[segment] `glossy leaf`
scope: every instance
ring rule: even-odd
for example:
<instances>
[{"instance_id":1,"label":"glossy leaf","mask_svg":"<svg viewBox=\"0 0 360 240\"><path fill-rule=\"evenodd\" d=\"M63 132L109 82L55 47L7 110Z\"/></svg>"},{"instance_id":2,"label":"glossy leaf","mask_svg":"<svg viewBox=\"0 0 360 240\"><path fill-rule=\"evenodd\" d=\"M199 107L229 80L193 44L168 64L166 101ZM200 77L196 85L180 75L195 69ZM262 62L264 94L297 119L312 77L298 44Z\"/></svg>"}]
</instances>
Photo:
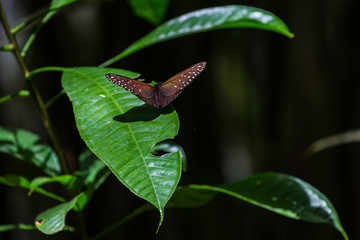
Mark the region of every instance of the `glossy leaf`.
<instances>
[{"instance_id":1,"label":"glossy leaf","mask_svg":"<svg viewBox=\"0 0 360 240\"><path fill-rule=\"evenodd\" d=\"M349 239L341 224L336 211L331 202L327 199L325 195L315 188L307 183L297 178L283 174L269 173L254 175L241 181L216 187L203 185L190 185L189 187L197 189L205 190L205 189L224 193L285 216L291 218L316 223L324 223L331 224L343 235L344 239Z\"/></svg>"},{"instance_id":2,"label":"glossy leaf","mask_svg":"<svg viewBox=\"0 0 360 240\"><path fill-rule=\"evenodd\" d=\"M99 66L103 67L107 66L131 54L154 44L179 37L196 33L229 28L253 28L266 30L276 32L284 35L288 37L293 37L293 34L289 32L288 28L282 20L272 13L262 9L239 5L228 5L230 6L213 7L199 10L188 13L168 21L158 27L151 32L135 42L122 52Z\"/></svg>"},{"instance_id":3,"label":"glossy leaf","mask_svg":"<svg viewBox=\"0 0 360 240\"><path fill-rule=\"evenodd\" d=\"M24 188L30 190L31 188L30 182L25 177L17 175L13 175L9 174L10 175L0 176L0 183L6 185L13 187L19 187ZM65 199L45 190L39 187L33 190L38 193L57 200L63 202L64 200Z\"/></svg>"},{"instance_id":4,"label":"glossy leaf","mask_svg":"<svg viewBox=\"0 0 360 240\"><path fill-rule=\"evenodd\" d=\"M35 224L38 229L42 232L46 234L53 234L58 232L64 229L65 225L65 219L67 214L75 205L78 199L81 194L80 194L68 202L60 204L41 213L36 217Z\"/></svg>"},{"instance_id":5,"label":"glossy leaf","mask_svg":"<svg viewBox=\"0 0 360 240\"><path fill-rule=\"evenodd\" d=\"M19 129L9 128L0 126L0 152L5 153L17 158L28 162L42 169L46 173L51 176L55 176L61 172L60 164L56 155L50 146L43 144L39 143L39 137L32 133L25 130Z\"/></svg>"},{"instance_id":6,"label":"glossy leaf","mask_svg":"<svg viewBox=\"0 0 360 240\"><path fill-rule=\"evenodd\" d=\"M150 152L154 144L169 138L173 138L178 132L179 124L177 115L171 106L160 111L153 107L146 105L133 94L105 79L105 73L113 73L129 77L134 77L138 75L122 70L94 68L71 68L63 71L62 84L73 105L77 127L82 138L93 153L104 162L120 181L135 194L151 203L160 211L161 217L160 224L163 218L163 210L166 203L174 192L180 178L181 170L180 152L159 156L154 156Z\"/></svg>"},{"instance_id":7,"label":"glossy leaf","mask_svg":"<svg viewBox=\"0 0 360 240\"><path fill-rule=\"evenodd\" d=\"M132 8L134 14L148 21L154 25L158 25L163 19L165 15L167 8L169 0L128 0L128 2Z\"/></svg>"}]
</instances>

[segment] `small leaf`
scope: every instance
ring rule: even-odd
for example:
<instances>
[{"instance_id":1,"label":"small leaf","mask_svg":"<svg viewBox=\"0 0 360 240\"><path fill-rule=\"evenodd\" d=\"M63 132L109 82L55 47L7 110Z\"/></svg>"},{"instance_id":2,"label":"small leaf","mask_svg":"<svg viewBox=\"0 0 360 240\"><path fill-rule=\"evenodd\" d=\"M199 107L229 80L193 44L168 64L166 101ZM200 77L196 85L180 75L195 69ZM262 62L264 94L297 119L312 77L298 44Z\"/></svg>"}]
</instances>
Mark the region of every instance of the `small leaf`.
<instances>
[{"instance_id":1,"label":"small leaf","mask_svg":"<svg viewBox=\"0 0 360 240\"><path fill-rule=\"evenodd\" d=\"M344 239L348 239L347 235L342 226L338 217L337 213L332 204L321 192L307 183L297 178L283 174L269 173L254 175L241 181L216 187L203 185L190 185L191 188L211 190L224 193L285 216L291 218L316 223L326 223L333 226L343 235Z\"/></svg>"},{"instance_id":2,"label":"small leaf","mask_svg":"<svg viewBox=\"0 0 360 240\"><path fill-rule=\"evenodd\" d=\"M25 177L17 175L7 174L9 175L1 176L0 177L0 183L2 183L2 184L14 187L20 187L28 189L30 188L30 183Z\"/></svg>"},{"instance_id":3,"label":"small leaf","mask_svg":"<svg viewBox=\"0 0 360 240\"><path fill-rule=\"evenodd\" d=\"M31 189L30 184L30 183L25 177L17 175L12 175L8 174L10 175L0 176L0 183L6 185L14 187L20 187L29 190ZM45 190L39 187L33 190L38 193L57 200L63 202L64 200L63 198Z\"/></svg>"},{"instance_id":4,"label":"small leaf","mask_svg":"<svg viewBox=\"0 0 360 240\"><path fill-rule=\"evenodd\" d=\"M166 22L155 29L151 32L135 42L122 52L99 66L105 67L131 54L151 45L168 40L191 34L221 29L232 28L254 28L276 32L292 38L293 34L289 32L287 27L282 20L272 13L262 9L239 5L228 5L230 6L225 6L202 9L182 15Z\"/></svg>"},{"instance_id":5,"label":"small leaf","mask_svg":"<svg viewBox=\"0 0 360 240\"><path fill-rule=\"evenodd\" d=\"M80 194L68 202L60 204L41 213L36 217L35 224L40 231L46 234L50 235L58 232L64 229L65 225L65 219L67 214L75 205L78 199L81 194Z\"/></svg>"},{"instance_id":6,"label":"small leaf","mask_svg":"<svg viewBox=\"0 0 360 240\"><path fill-rule=\"evenodd\" d=\"M67 187L68 190L71 190L74 183L76 179L76 177L71 175L60 175L62 176L48 177L38 177L32 180L30 184L30 190L29 195L41 186L48 183L56 182L61 184Z\"/></svg>"},{"instance_id":7,"label":"small leaf","mask_svg":"<svg viewBox=\"0 0 360 240\"><path fill-rule=\"evenodd\" d=\"M167 8L169 0L128 0L128 2L132 8L132 9L136 16L140 17L148 21L154 25L158 25L163 19L165 15Z\"/></svg>"},{"instance_id":8,"label":"small leaf","mask_svg":"<svg viewBox=\"0 0 360 240\"><path fill-rule=\"evenodd\" d=\"M91 151L87 149L87 150L82 153L79 157L79 171L75 172L76 176L83 176L84 180L82 181L84 186L86 186L93 183L98 180L97 179L98 173L106 167L106 165L95 156ZM105 179L101 180L104 181Z\"/></svg>"},{"instance_id":9,"label":"small leaf","mask_svg":"<svg viewBox=\"0 0 360 240\"><path fill-rule=\"evenodd\" d=\"M170 105L161 112L153 107L146 105L134 95L122 88L108 81L105 77L105 73L114 73L133 78L139 74L117 69L106 69L85 67L83 68L73 68L65 69L62 78L62 83L65 91L72 102L74 110L77 127L82 138L93 153L108 166L115 175L130 191L154 205L160 211L160 224L163 218L163 208L175 190L181 175L181 161L179 152L154 157L150 152L153 145L168 138L172 138L177 134L179 126L177 115Z\"/></svg>"},{"instance_id":10,"label":"small leaf","mask_svg":"<svg viewBox=\"0 0 360 240\"><path fill-rule=\"evenodd\" d=\"M61 172L60 163L59 165L58 159L51 147L44 144L40 144L38 136L25 130L19 129L8 128L0 126L0 152L5 153L17 158L28 162L42 169L46 173L51 176L55 176Z\"/></svg>"}]
</instances>

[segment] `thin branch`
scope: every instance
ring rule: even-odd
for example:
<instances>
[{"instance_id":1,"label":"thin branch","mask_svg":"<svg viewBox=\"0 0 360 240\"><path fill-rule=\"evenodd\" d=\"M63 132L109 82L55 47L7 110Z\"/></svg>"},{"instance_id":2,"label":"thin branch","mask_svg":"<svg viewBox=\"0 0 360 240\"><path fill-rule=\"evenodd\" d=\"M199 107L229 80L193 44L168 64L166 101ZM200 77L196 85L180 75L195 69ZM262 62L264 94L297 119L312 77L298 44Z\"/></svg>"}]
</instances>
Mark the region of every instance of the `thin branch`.
<instances>
[{"instance_id":1,"label":"thin branch","mask_svg":"<svg viewBox=\"0 0 360 240\"><path fill-rule=\"evenodd\" d=\"M29 26L37 21L38 21L46 15L49 11L50 10L46 10L42 12L37 14L33 17L29 17L31 18L21 23L12 29L12 34L16 35L18 32Z\"/></svg>"},{"instance_id":2,"label":"thin branch","mask_svg":"<svg viewBox=\"0 0 360 240\"><path fill-rule=\"evenodd\" d=\"M6 45L0 46L0 51L13 51L14 50L14 46L10 44L8 44Z\"/></svg>"},{"instance_id":3,"label":"thin branch","mask_svg":"<svg viewBox=\"0 0 360 240\"><path fill-rule=\"evenodd\" d=\"M30 92L26 90L23 90L19 91L20 92L14 94L10 94L0 98L0 104L7 101L11 100L15 98L21 98L28 97L30 96Z\"/></svg>"},{"instance_id":4,"label":"thin branch","mask_svg":"<svg viewBox=\"0 0 360 240\"><path fill-rule=\"evenodd\" d=\"M3 8L0 1L0 19L10 43L14 47L13 51L18 62L23 72L29 89L32 97L35 103L39 110L44 124L47 130L51 140L54 146L54 148L59 158L62 169L65 174L71 174L71 171L62 148L61 148L59 140L53 128L45 105L40 95L36 86L31 80L30 73L28 68L25 62L23 57L21 56L21 52L17 41L12 31Z\"/></svg>"},{"instance_id":5,"label":"thin branch","mask_svg":"<svg viewBox=\"0 0 360 240\"><path fill-rule=\"evenodd\" d=\"M143 213L148 211L153 210L153 207L149 204L145 204L139 207L129 214L122 219L117 222L116 222L99 233L89 239L92 240L96 240L101 238L102 239L104 235L105 235L112 231L123 224L136 217Z\"/></svg>"},{"instance_id":6,"label":"thin branch","mask_svg":"<svg viewBox=\"0 0 360 240\"><path fill-rule=\"evenodd\" d=\"M26 79L28 77L29 73L28 67L21 56L21 54L19 46L16 40L14 35L12 33L10 25L6 17L6 15L3 9L1 2L0 3L0 19L4 28L6 34L10 42L14 49L13 50L16 56L17 61L18 61L21 68L24 73Z\"/></svg>"},{"instance_id":7,"label":"thin branch","mask_svg":"<svg viewBox=\"0 0 360 240\"><path fill-rule=\"evenodd\" d=\"M25 58L27 54L27 53L35 39L47 21L48 22L56 13L56 11L51 11L47 13L35 30L30 36L26 43L25 44L21 53L21 56Z\"/></svg>"},{"instance_id":8,"label":"thin branch","mask_svg":"<svg viewBox=\"0 0 360 240\"><path fill-rule=\"evenodd\" d=\"M61 91L60 89L60 92L53 97L47 102L45 106L47 109L58 99L65 94L65 92L63 88Z\"/></svg>"}]
</instances>

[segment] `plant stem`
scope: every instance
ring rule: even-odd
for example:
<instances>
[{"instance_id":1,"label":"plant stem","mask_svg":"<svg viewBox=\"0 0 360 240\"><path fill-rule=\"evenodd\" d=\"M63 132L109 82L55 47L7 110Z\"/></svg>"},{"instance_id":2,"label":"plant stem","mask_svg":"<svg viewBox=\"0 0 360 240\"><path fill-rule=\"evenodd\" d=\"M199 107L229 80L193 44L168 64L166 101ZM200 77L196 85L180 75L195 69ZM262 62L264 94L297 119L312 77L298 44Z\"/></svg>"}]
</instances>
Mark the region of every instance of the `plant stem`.
<instances>
[{"instance_id":1,"label":"plant stem","mask_svg":"<svg viewBox=\"0 0 360 240\"><path fill-rule=\"evenodd\" d=\"M24 74L24 76L30 92L30 95L34 101L40 112L43 122L43 123L46 128L54 147L56 153L59 159L64 174L70 174L72 173L64 152L60 144L59 138L58 138L52 125L50 119L46 106L36 86L32 80L32 74L30 74L29 70L25 62L24 57L28 48L31 44L28 45L22 56L20 48L13 32L7 19L6 15L0 1L0 19L10 43L9 46L11 46L17 60ZM81 212L78 214L80 225L80 234L83 240L87 240L86 230L83 216ZM72 191L70 191L70 195L74 196L76 194ZM52 16L50 14L49 18Z\"/></svg>"},{"instance_id":2,"label":"plant stem","mask_svg":"<svg viewBox=\"0 0 360 240\"><path fill-rule=\"evenodd\" d=\"M54 146L54 148L58 156L62 169L65 174L72 174L68 163L65 157L65 155L61 147L58 139L53 128L45 105L40 95L36 86L31 80L30 73L28 68L25 62L23 57L21 56L21 52L17 41L12 31L1 3L0 1L0 19L10 43L13 47L13 51L18 62L24 74L31 96L39 110L44 124L47 130L51 140Z\"/></svg>"},{"instance_id":3,"label":"plant stem","mask_svg":"<svg viewBox=\"0 0 360 240\"><path fill-rule=\"evenodd\" d=\"M20 98L29 97L30 95L29 91L25 90L22 90L17 93L13 94L11 94L7 95L3 97L0 97L0 104L9 100L16 98Z\"/></svg>"},{"instance_id":4,"label":"plant stem","mask_svg":"<svg viewBox=\"0 0 360 240\"><path fill-rule=\"evenodd\" d=\"M148 204L144 204L136 209L132 212L119 221L113 224L102 231L94 236L94 237L89 238L92 240L102 239L104 235L110 232L128 221L147 211L153 210L153 207Z\"/></svg>"},{"instance_id":5,"label":"plant stem","mask_svg":"<svg viewBox=\"0 0 360 240\"><path fill-rule=\"evenodd\" d=\"M86 232L85 222L84 220L83 211L79 211L81 212L78 212L78 217L80 225L79 227L80 231L80 235L82 240L87 240L89 239Z\"/></svg>"},{"instance_id":6,"label":"plant stem","mask_svg":"<svg viewBox=\"0 0 360 240\"><path fill-rule=\"evenodd\" d=\"M0 46L0 51L13 51L13 49L14 49L12 45L9 44L7 45Z\"/></svg>"}]
</instances>

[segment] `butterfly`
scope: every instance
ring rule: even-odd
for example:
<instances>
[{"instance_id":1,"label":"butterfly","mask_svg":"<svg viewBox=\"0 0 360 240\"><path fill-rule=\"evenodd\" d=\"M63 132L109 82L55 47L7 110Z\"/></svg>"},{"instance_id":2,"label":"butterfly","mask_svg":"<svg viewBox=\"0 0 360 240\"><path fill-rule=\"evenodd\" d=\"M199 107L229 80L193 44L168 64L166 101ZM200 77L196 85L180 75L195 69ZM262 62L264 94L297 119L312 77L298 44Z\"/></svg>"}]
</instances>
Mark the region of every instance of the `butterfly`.
<instances>
[{"instance_id":1,"label":"butterfly","mask_svg":"<svg viewBox=\"0 0 360 240\"><path fill-rule=\"evenodd\" d=\"M114 74L105 74L106 78L110 81L122 87L126 90L129 91L135 95L141 100L148 104L153 106L161 110L171 102L176 99L187 86L205 69L207 62L204 61L196 64L186 69L167 80L167 81L158 83L153 86L137 80Z\"/></svg>"}]
</instances>

